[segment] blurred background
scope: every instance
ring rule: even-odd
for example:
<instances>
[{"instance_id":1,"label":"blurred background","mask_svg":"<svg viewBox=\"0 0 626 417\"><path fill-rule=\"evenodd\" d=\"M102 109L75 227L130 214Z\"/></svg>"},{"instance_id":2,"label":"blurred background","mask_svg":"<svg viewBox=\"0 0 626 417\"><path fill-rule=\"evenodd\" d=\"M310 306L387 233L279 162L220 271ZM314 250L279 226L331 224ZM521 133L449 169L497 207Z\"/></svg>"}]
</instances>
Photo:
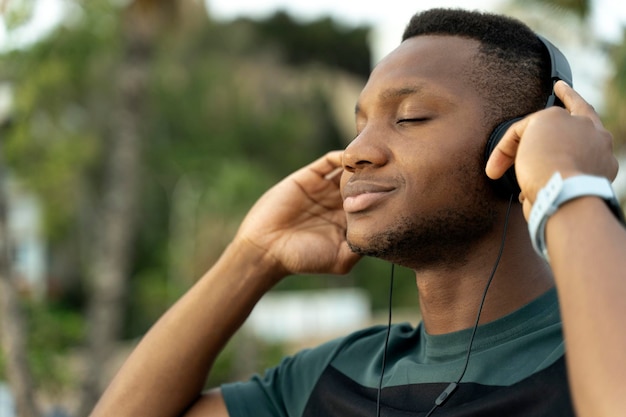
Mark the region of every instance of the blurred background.
<instances>
[{"instance_id":1,"label":"blurred background","mask_svg":"<svg viewBox=\"0 0 626 417\"><path fill-rule=\"evenodd\" d=\"M572 64L575 87L592 103L614 135L616 155L626 167L626 47L623 34L626 6L619 0L362 1L358 3L330 1L174 0L0 0L0 325L0 417L85 417L118 367L147 328L218 258L249 206L273 183L329 150L343 148L353 136L353 106L372 66L399 43L402 32L412 13L434 6L459 6L506 13L519 18L560 47ZM369 324L386 322L390 265L366 258L346 277L312 276L287 278L261 301L244 327L223 352L207 385L243 378L276 363L285 354ZM393 303L394 321L420 321L413 274L401 268L396 273ZM626 195L626 179L619 175L614 185L622 200Z\"/></svg>"}]
</instances>

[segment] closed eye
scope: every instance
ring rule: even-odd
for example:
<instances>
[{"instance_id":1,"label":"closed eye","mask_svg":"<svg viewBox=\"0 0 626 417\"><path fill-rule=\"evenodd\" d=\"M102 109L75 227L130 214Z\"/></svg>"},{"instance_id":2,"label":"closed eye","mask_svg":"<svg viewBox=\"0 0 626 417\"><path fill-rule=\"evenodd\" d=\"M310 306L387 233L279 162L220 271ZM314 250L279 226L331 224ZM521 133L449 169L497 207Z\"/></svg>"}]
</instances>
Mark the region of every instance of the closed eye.
<instances>
[{"instance_id":1,"label":"closed eye","mask_svg":"<svg viewBox=\"0 0 626 417\"><path fill-rule=\"evenodd\" d=\"M417 123L424 122L428 120L430 120L426 117L419 117L417 118L406 118L400 119L396 122L397 124L408 123Z\"/></svg>"}]
</instances>

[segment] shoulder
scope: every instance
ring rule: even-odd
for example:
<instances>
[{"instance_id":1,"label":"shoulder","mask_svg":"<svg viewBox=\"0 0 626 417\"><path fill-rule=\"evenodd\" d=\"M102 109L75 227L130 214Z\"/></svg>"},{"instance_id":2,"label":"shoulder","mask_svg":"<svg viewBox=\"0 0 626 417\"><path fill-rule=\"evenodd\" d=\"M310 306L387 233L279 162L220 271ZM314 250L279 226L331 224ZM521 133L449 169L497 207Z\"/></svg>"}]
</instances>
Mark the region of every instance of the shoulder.
<instances>
[{"instance_id":1,"label":"shoulder","mask_svg":"<svg viewBox=\"0 0 626 417\"><path fill-rule=\"evenodd\" d=\"M267 370L261 375L255 375L249 381L222 385L222 392L229 410L234 415L279 416L285 410L292 410L288 414L298 415L303 410L307 400L321 376L328 369L332 367L358 381L369 380L373 375L373 369L379 366L369 366L379 360L382 355L388 327L380 325L363 329L343 337L337 338L313 348L305 349L293 355L285 357L277 366ZM390 341L406 338L415 331L410 325L393 325L390 329ZM248 410L251 404L256 405Z\"/></svg>"}]
</instances>

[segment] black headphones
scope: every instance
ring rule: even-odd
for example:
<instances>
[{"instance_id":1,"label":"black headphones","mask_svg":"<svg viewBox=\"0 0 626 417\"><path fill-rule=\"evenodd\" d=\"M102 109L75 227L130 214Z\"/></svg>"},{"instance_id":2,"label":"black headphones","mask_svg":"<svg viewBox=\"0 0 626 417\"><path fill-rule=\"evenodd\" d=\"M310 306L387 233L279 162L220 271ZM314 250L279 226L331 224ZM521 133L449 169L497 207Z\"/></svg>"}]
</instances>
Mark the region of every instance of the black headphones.
<instances>
[{"instance_id":1,"label":"black headphones","mask_svg":"<svg viewBox=\"0 0 626 417\"><path fill-rule=\"evenodd\" d=\"M536 35L543 44L547 50L550 60L552 87L557 81L562 80L573 87L570 65L561 51L549 41L540 35ZM493 181L495 189L500 195L508 197L512 194L516 196L521 192L515 174L513 165L500 179ZM508 129L511 125L524 117L517 117L506 121L497 126L491 134L487 142L485 153L485 163L489 157ZM563 107L563 103L558 98L553 89L545 105L546 108L556 105Z\"/></svg>"}]
</instances>

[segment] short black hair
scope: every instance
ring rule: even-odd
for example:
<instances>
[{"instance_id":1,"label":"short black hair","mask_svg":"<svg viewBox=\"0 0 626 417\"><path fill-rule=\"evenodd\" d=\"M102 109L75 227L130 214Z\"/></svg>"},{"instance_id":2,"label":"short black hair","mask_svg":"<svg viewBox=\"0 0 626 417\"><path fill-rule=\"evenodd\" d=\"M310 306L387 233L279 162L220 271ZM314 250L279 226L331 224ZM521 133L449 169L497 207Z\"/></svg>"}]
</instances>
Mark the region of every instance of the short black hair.
<instances>
[{"instance_id":1,"label":"short black hair","mask_svg":"<svg viewBox=\"0 0 626 417\"><path fill-rule=\"evenodd\" d=\"M459 9L436 8L415 14L404 31L402 41L419 35L434 35L457 36L476 40L480 42L479 51L474 68L468 70L468 80L473 83L485 101L485 126L492 128L503 121L539 110L544 107L552 88L550 73L549 56L545 47L534 32L525 24L518 20L504 15Z\"/></svg>"}]
</instances>

